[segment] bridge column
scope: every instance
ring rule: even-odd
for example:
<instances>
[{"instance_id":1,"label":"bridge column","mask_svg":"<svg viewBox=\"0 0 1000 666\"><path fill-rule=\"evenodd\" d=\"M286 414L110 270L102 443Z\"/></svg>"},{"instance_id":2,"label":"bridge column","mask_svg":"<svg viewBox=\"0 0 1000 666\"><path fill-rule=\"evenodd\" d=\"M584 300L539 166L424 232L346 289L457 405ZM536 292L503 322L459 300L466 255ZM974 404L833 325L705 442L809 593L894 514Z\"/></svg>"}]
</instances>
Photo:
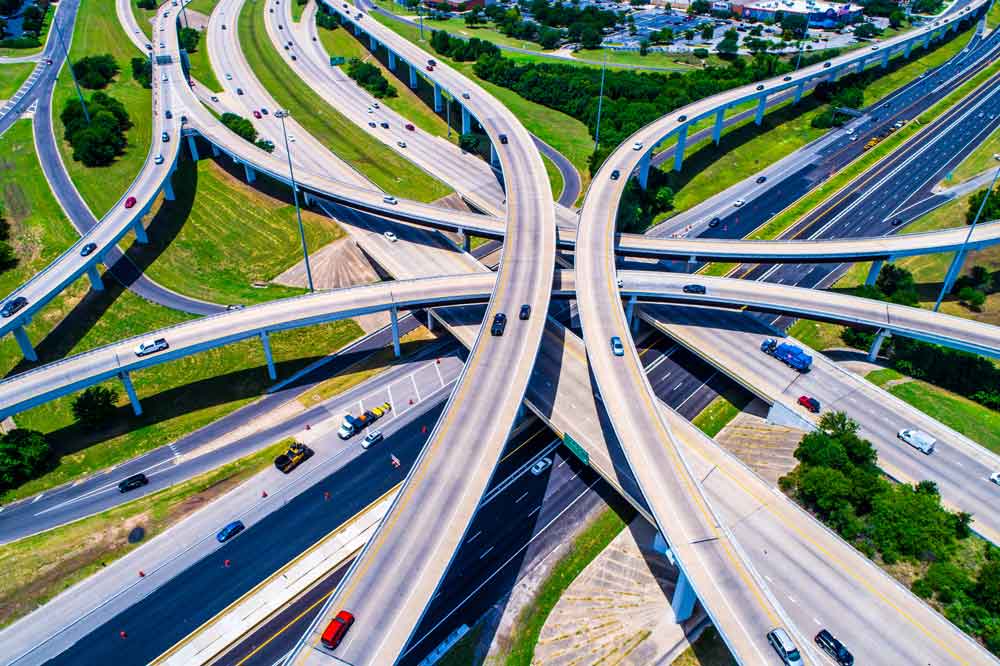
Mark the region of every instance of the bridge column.
<instances>
[{"instance_id":1,"label":"bridge column","mask_svg":"<svg viewBox=\"0 0 1000 666\"><path fill-rule=\"evenodd\" d=\"M865 283L866 286L870 286L874 284L885 262L882 258L877 260L873 261L867 277Z\"/></svg>"},{"instance_id":2,"label":"bridge column","mask_svg":"<svg viewBox=\"0 0 1000 666\"><path fill-rule=\"evenodd\" d=\"M196 144L195 137L192 135L187 135L187 143L192 161L196 162L199 161L199 153Z\"/></svg>"},{"instance_id":3,"label":"bridge column","mask_svg":"<svg viewBox=\"0 0 1000 666\"><path fill-rule=\"evenodd\" d=\"M634 310L637 298L634 294L629 299L627 303L625 315L630 329L633 327L634 314Z\"/></svg>"},{"instance_id":4,"label":"bridge column","mask_svg":"<svg viewBox=\"0 0 1000 666\"><path fill-rule=\"evenodd\" d=\"M38 360L37 354L33 347L29 337L22 325L13 329L13 334L17 342L23 356L26 361L35 362Z\"/></svg>"},{"instance_id":5,"label":"bridge column","mask_svg":"<svg viewBox=\"0 0 1000 666\"><path fill-rule=\"evenodd\" d=\"M960 250L955 256L948 270L944 280L944 283L941 294L946 294L950 293L960 272L966 256L966 250Z\"/></svg>"},{"instance_id":6,"label":"bridge column","mask_svg":"<svg viewBox=\"0 0 1000 666\"><path fill-rule=\"evenodd\" d=\"M500 162L498 154L494 145L491 142L490 147L490 163L492 167L499 168L500 166Z\"/></svg>"},{"instance_id":7,"label":"bridge column","mask_svg":"<svg viewBox=\"0 0 1000 666\"><path fill-rule=\"evenodd\" d=\"M217 158L220 156L220 152L217 146L213 143L210 144L213 156L213 157Z\"/></svg>"},{"instance_id":8,"label":"bridge column","mask_svg":"<svg viewBox=\"0 0 1000 666\"><path fill-rule=\"evenodd\" d=\"M793 103L797 104L800 101L805 89L805 79L798 84L795 91L794 99Z\"/></svg>"},{"instance_id":9,"label":"bridge column","mask_svg":"<svg viewBox=\"0 0 1000 666\"><path fill-rule=\"evenodd\" d=\"M688 125L684 124L681 128L677 136L677 141L674 153L674 165L673 170L678 172L681 171L685 150Z\"/></svg>"},{"instance_id":10,"label":"bridge column","mask_svg":"<svg viewBox=\"0 0 1000 666\"><path fill-rule=\"evenodd\" d=\"M163 181L162 190L166 201L175 201L175 194L172 185L172 177L175 170L176 169L172 168L171 169L167 176Z\"/></svg>"},{"instance_id":11,"label":"bridge column","mask_svg":"<svg viewBox=\"0 0 1000 666\"><path fill-rule=\"evenodd\" d=\"M354 31L356 36L360 36L361 32L360 24L354 23Z\"/></svg>"},{"instance_id":12,"label":"bridge column","mask_svg":"<svg viewBox=\"0 0 1000 666\"><path fill-rule=\"evenodd\" d=\"M890 333L885 329L879 329L873 342L868 354L868 362L875 362L878 356L881 347L885 339Z\"/></svg>"},{"instance_id":13,"label":"bridge column","mask_svg":"<svg viewBox=\"0 0 1000 666\"><path fill-rule=\"evenodd\" d=\"M760 126L762 123L766 108L767 95L765 93L761 95L758 104L755 119L755 124Z\"/></svg>"},{"instance_id":14,"label":"bridge column","mask_svg":"<svg viewBox=\"0 0 1000 666\"><path fill-rule=\"evenodd\" d=\"M416 89L418 85L417 73L417 69L415 65L411 64L409 66L409 87L412 89Z\"/></svg>"},{"instance_id":15,"label":"bridge column","mask_svg":"<svg viewBox=\"0 0 1000 666\"><path fill-rule=\"evenodd\" d=\"M434 108L435 112L441 112L443 107L442 92L441 86L436 83L434 85Z\"/></svg>"},{"instance_id":16,"label":"bridge column","mask_svg":"<svg viewBox=\"0 0 1000 666\"><path fill-rule=\"evenodd\" d=\"M463 229L458 229L457 231L459 235L463 250L466 252L471 252L471 238L469 234Z\"/></svg>"},{"instance_id":17,"label":"bridge column","mask_svg":"<svg viewBox=\"0 0 1000 666\"><path fill-rule=\"evenodd\" d=\"M721 107L716 113L716 121L713 130L713 140L716 145L718 145L721 139L721 133L724 126L724 123L726 107Z\"/></svg>"},{"instance_id":18,"label":"bridge column","mask_svg":"<svg viewBox=\"0 0 1000 666\"><path fill-rule=\"evenodd\" d=\"M465 134L469 133L471 130L471 115L466 107L462 106L462 133Z\"/></svg>"},{"instance_id":19,"label":"bridge column","mask_svg":"<svg viewBox=\"0 0 1000 666\"><path fill-rule=\"evenodd\" d=\"M882 64L881 62L883 68L887 68L889 64L890 54L891 56L889 49L887 49L883 52L882 59Z\"/></svg>"},{"instance_id":20,"label":"bridge column","mask_svg":"<svg viewBox=\"0 0 1000 666\"><path fill-rule=\"evenodd\" d=\"M252 167L245 163L243 164L247 183L250 184L254 183L256 179L256 171Z\"/></svg>"},{"instance_id":21,"label":"bridge column","mask_svg":"<svg viewBox=\"0 0 1000 666\"><path fill-rule=\"evenodd\" d=\"M369 34L370 49L373 53L374 52L376 51L378 47L378 43L374 35Z\"/></svg>"},{"instance_id":22,"label":"bridge column","mask_svg":"<svg viewBox=\"0 0 1000 666\"><path fill-rule=\"evenodd\" d=\"M92 289L95 291L103 291L104 287L102 279L96 263L87 266L87 275L90 280Z\"/></svg>"},{"instance_id":23,"label":"bridge column","mask_svg":"<svg viewBox=\"0 0 1000 666\"><path fill-rule=\"evenodd\" d=\"M392 50L388 50L388 66L391 71L395 72L397 68L397 59L396 55Z\"/></svg>"},{"instance_id":24,"label":"bridge column","mask_svg":"<svg viewBox=\"0 0 1000 666\"><path fill-rule=\"evenodd\" d=\"M426 327L429 332L433 332L434 326L434 317L430 309L426 310L427 322Z\"/></svg>"},{"instance_id":25,"label":"bridge column","mask_svg":"<svg viewBox=\"0 0 1000 666\"><path fill-rule=\"evenodd\" d=\"M303 197L303 203L304 207L311 207L312 203L312 198L308 192L300 191Z\"/></svg>"},{"instance_id":26,"label":"bridge column","mask_svg":"<svg viewBox=\"0 0 1000 666\"><path fill-rule=\"evenodd\" d=\"M679 568L679 573L677 583L673 595L671 606L677 623L682 623L690 618L697 598L688 578L682 569Z\"/></svg>"},{"instance_id":27,"label":"bridge column","mask_svg":"<svg viewBox=\"0 0 1000 666\"><path fill-rule=\"evenodd\" d=\"M262 345L267 365L268 375L271 381L276 380L277 376L268 334L266 331L262 331L259 335Z\"/></svg>"},{"instance_id":28,"label":"bridge column","mask_svg":"<svg viewBox=\"0 0 1000 666\"><path fill-rule=\"evenodd\" d=\"M130 401L135 416L141 416L143 412L142 408L133 385L131 381L129 373L124 371L119 373L119 377L125 389Z\"/></svg>"},{"instance_id":29,"label":"bridge column","mask_svg":"<svg viewBox=\"0 0 1000 666\"><path fill-rule=\"evenodd\" d=\"M904 58L909 58L912 47L913 41L909 41L905 44L904 53Z\"/></svg>"},{"instance_id":30,"label":"bridge column","mask_svg":"<svg viewBox=\"0 0 1000 666\"><path fill-rule=\"evenodd\" d=\"M135 235L137 243L144 244L148 243L148 234L143 226L141 216L132 223L132 229Z\"/></svg>"},{"instance_id":31,"label":"bridge column","mask_svg":"<svg viewBox=\"0 0 1000 666\"><path fill-rule=\"evenodd\" d=\"M401 355L397 308L393 306L390 311L391 321L391 327L393 339L393 344L394 354L397 358Z\"/></svg>"},{"instance_id":32,"label":"bridge column","mask_svg":"<svg viewBox=\"0 0 1000 666\"><path fill-rule=\"evenodd\" d=\"M647 151L642 157L639 163L638 181L639 181L641 188L645 190L647 186L649 173L651 164L651 151Z\"/></svg>"}]
</instances>

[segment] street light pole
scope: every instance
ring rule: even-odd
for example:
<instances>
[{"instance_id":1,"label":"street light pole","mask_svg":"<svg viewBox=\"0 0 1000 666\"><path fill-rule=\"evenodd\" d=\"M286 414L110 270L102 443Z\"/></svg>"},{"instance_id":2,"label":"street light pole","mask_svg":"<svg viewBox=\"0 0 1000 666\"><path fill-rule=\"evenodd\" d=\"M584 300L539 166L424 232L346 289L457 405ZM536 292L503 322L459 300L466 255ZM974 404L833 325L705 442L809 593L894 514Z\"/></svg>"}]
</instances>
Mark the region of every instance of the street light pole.
<instances>
[{"instance_id":1,"label":"street light pole","mask_svg":"<svg viewBox=\"0 0 1000 666\"><path fill-rule=\"evenodd\" d=\"M600 90L595 133L595 143L594 152L598 151L599 143L599 135L603 98L603 90L604 86L607 60L607 50L605 49L602 67Z\"/></svg>"},{"instance_id":2,"label":"street light pole","mask_svg":"<svg viewBox=\"0 0 1000 666\"><path fill-rule=\"evenodd\" d=\"M800 47L796 62L795 71L799 70L801 59L805 44L808 34L808 23L807 23L803 36L802 40L800 42Z\"/></svg>"},{"instance_id":3,"label":"street light pole","mask_svg":"<svg viewBox=\"0 0 1000 666\"><path fill-rule=\"evenodd\" d=\"M273 114L280 119L288 164L294 202L297 218L303 253L309 291L314 293L314 288L307 246L297 193L297 186L294 178L294 174L287 133L284 120L290 113L284 110L279 110Z\"/></svg>"},{"instance_id":4,"label":"street light pole","mask_svg":"<svg viewBox=\"0 0 1000 666\"><path fill-rule=\"evenodd\" d=\"M86 122L89 126L90 122L90 118L86 103L81 90L74 73L72 64L58 21L58 15L53 17L53 25L56 30L57 37L64 53L64 58L74 84L76 92L82 107Z\"/></svg>"},{"instance_id":5,"label":"street light pole","mask_svg":"<svg viewBox=\"0 0 1000 666\"><path fill-rule=\"evenodd\" d=\"M424 41L423 20L423 15L421 11L422 7L422 2L418 2L417 7L420 29L420 41Z\"/></svg>"},{"instance_id":6,"label":"street light pole","mask_svg":"<svg viewBox=\"0 0 1000 666\"><path fill-rule=\"evenodd\" d=\"M966 247L982 214L1000 175L1000 167L998 167L994 175L976 214L971 224L963 243L956 256L956 260L965 256ZM933 309L936 312L939 308L946 294L946 291L949 287L949 276L953 269L949 266L949 270L945 277L942 287ZM956 272L962 267L954 267Z\"/></svg>"},{"instance_id":7,"label":"street light pole","mask_svg":"<svg viewBox=\"0 0 1000 666\"><path fill-rule=\"evenodd\" d=\"M452 130L450 122L450 96L446 97L447 119L448 135L449 140L451 137Z\"/></svg>"}]
</instances>

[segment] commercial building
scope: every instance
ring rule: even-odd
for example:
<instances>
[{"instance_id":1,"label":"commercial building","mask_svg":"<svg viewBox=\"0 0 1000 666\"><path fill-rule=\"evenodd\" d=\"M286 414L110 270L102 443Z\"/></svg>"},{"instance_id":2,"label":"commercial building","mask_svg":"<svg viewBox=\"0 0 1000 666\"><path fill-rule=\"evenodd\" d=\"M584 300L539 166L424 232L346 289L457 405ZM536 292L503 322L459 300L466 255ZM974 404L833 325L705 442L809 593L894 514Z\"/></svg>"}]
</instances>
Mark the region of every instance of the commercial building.
<instances>
[{"instance_id":1,"label":"commercial building","mask_svg":"<svg viewBox=\"0 0 1000 666\"><path fill-rule=\"evenodd\" d=\"M732 3L732 11L745 18L763 21L778 21L781 14L789 14L806 16L810 27L824 27L831 28L853 23L862 20L863 7L852 3L839 3L822 0L760 0L741 4Z\"/></svg>"}]
</instances>

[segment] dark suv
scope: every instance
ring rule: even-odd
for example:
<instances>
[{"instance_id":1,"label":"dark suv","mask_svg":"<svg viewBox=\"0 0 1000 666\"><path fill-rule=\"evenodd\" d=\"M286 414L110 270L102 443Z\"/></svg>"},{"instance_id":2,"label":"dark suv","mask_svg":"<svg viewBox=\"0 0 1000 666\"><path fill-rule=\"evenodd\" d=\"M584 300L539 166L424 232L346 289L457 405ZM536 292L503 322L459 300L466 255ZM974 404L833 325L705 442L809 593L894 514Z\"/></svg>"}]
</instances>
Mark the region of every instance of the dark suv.
<instances>
[{"instance_id":1,"label":"dark suv","mask_svg":"<svg viewBox=\"0 0 1000 666\"><path fill-rule=\"evenodd\" d=\"M25 307L28 303L27 297L19 296L6 302L0 309L0 316L7 318L11 317L14 314Z\"/></svg>"},{"instance_id":2,"label":"dark suv","mask_svg":"<svg viewBox=\"0 0 1000 666\"><path fill-rule=\"evenodd\" d=\"M120 493L124 493L130 490L136 489L148 484L149 483L148 479L144 474L138 473L123 480L118 483L118 488Z\"/></svg>"},{"instance_id":3,"label":"dark suv","mask_svg":"<svg viewBox=\"0 0 1000 666\"><path fill-rule=\"evenodd\" d=\"M503 313L497 313L494 318L491 328L491 334L494 336L502 336L506 325L507 319L506 315Z\"/></svg>"},{"instance_id":4,"label":"dark suv","mask_svg":"<svg viewBox=\"0 0 1000 666\"><path fill-rule=\"evenodd\" d=\"M833 636L828 630L822 629L815 637L815 641L818 646L826 652L841 666L853 666L854 662L853 656L840 641Z\"/></svg>"}]
</instances>

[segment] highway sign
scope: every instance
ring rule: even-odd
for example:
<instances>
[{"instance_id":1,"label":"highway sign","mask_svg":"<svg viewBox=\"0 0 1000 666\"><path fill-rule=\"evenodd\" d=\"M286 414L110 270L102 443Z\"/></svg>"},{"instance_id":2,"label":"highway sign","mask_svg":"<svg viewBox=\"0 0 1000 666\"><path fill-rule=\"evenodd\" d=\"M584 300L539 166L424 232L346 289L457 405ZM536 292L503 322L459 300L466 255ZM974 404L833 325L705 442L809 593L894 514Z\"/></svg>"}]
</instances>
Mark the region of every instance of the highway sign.
<instances>
[{"instance_id":1,"label":"highway sign","mask_svg":"<svg viewBox=\"0 0 1000 666\"><path fill-rule=\"evenodd\" d=\"M564 433L563 440L564 445L578 458L585 464L589 465L589 453L567 433Z\"/></svg>"}]
</instances>

